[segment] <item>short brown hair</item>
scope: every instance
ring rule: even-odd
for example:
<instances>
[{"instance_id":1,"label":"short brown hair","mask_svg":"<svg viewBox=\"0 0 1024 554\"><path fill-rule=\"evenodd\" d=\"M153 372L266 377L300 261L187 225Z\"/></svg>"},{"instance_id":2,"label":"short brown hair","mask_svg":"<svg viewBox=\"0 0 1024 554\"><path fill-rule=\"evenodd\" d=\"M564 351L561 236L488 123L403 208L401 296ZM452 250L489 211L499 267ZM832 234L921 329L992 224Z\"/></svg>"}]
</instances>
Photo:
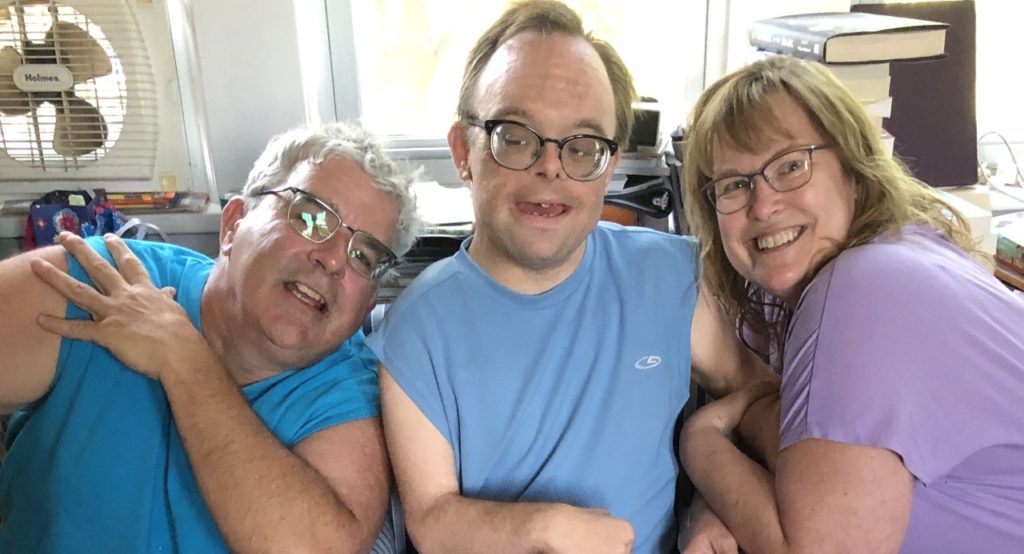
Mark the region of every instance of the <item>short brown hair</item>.
<instances>
[{"instance_id":1,"label":"short brown hair","mask_svg":"<svg viewBox=\"0 0 1024 554\"><path fill-rule=\"evenodd\" d=\"M622 59L610 44L585 31L579 15L563 3L553 0L527 0L515 4L506 10L499 18L478 40L469 54L462 82L456 115L461 119L472 117L470 105L473 100L480 74L499 47L512 38L525 32L536 32L542 34L562 34L574 37L582 37L592 46L601 59L609 78L612 88L615 108L616 126L614 139L624 147L630 135L633 123L632 105L637 96L631 74Z\"/></svg>"}]
</instances>

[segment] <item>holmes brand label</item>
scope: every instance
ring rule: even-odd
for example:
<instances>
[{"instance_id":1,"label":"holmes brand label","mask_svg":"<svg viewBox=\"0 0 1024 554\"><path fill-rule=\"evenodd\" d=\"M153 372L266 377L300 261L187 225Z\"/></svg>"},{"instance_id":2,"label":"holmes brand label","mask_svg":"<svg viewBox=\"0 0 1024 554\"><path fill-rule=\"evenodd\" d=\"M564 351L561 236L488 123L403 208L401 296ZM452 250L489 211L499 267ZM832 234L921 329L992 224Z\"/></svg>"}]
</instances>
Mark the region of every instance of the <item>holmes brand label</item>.
<instances>
[{"instance_id":1,"label":"holmes brand label","mask_svg":"<svg viewBox=\"0 0 1024 554\"><path fill-rule=\"evenodd\" d=\"M23 92L57 92L71 89L74 85L73 76L65 65L38 65L26 64L16 68L13 74L15 86Z\"/></svg>"}]
</instances>

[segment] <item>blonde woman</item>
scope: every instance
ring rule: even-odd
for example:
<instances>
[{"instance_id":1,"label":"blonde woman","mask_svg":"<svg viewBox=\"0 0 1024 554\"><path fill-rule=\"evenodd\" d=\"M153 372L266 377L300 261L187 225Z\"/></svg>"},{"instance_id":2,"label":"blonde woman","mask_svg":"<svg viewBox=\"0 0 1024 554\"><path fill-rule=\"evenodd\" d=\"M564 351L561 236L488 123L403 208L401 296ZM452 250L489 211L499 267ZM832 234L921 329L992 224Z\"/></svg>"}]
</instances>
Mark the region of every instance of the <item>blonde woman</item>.
<instances>
[{"instance_id":1,"label":"blonde woman","mask_svg":"<svg viewBox=\"0 0 1024 554\"><path fill-rule=\"evenodd\" d=\"M771 389L750 387L707 406L685 427L682 454L686 469L709 505L733 532L741 548L751 552L1010 552L1024 545L1024 386L1024 305L970 256L973 247L964 218L884 151L878 133L858 103L824 66L780 56L754 64L723 78L703 93L694 111L686 159L688 217L701 245L704 284L755 345L760 343L782 374L780 448L773 476L734 447L728 437L747 407Z\"/></svg>"}]
</instances>

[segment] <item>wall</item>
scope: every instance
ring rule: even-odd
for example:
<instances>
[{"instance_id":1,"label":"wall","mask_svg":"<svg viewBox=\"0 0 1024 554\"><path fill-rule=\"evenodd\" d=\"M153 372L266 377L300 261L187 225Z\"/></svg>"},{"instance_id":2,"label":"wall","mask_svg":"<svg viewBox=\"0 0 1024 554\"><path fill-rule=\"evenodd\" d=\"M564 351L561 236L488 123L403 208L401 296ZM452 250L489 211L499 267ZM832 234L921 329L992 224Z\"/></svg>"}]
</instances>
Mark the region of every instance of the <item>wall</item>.
<instances>
[{"instance_id":1,"label":"wall","mask_svg":"<svg viewBox=\"0 0 1024 554\"><path fill-rule=\"evenodd\" d=\"M298 34L293 0L215 0L198 0L191 3L192 16L207 119L208 145L218 188L221 194L240 190L252 164L270 137L306 121L299 63Z\"/></svg>"},{"instance_id":2,"label":"wall","mask_svg":"<svg viewBox=\"0 0 1024 554\"><path fill-rule=\"evenodd\" d=\"M307 108L302 87L299 38L295 12L297 1L319 4L319 0L263 0L256 9L253 3L242 0L193 1L191 5L208 126L209 151L220 193L236 191L242 186L251 165L269 137L306 120ZM747 61L752 51L747 40L747 28L758 19L791 13L848 10L852 0L787 0L775 2L756 0L714 0L709 2L707 19L713 26L707 30L708 55L705 79L706 85ZM1024 159L1018 129L1024 129L1024 110L1011 110L999 119L985 118L985 95L979 94L979 131L1002 130L1018 149L1018 159ZM992 146L983 146L980 158L1002 161L1006 158L1004 145L992 142ZM979 40L979 61L992 54ZM979 13L992 7L992 0L984 0L979 6ZM979 74L979 86L989 82L984 75ZM1017 71L1013 66L1007 66L1007 77ZM321 29L303 29L304 36ZM691 31L682 34L688 37L700 34ZM317 26L320 22L303 25Z\"/></svg>"},{"instance_id":3,"label":"wall","mask_svg":"<svg viewBox=\"0 0 1024 554\"><path fill-rule=\"evenodd\" d=\"M707 55L705 85L709 85L722 76L750 62L753 58L754 50L749 44L748 33L750 25L757 20L790 14L822 12L849 11L851 0L786 0L771 2L765 2L761 0L722 0L709 2L709 15L708 20L713 26L708 29Z\"/></svg>"}]
</instances>

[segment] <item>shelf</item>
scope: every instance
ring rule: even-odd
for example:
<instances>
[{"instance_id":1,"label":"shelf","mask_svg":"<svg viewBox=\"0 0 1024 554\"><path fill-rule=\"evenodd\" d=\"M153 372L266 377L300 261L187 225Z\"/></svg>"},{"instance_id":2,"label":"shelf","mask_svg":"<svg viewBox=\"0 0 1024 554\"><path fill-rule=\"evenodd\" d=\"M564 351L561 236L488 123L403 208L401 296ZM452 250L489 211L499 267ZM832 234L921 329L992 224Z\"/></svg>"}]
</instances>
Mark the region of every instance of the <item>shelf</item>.
<instances>
[{"instance_id":1,"label":"shelf","mask_svg":"<svg viewBox=\"0 0 1024 554\"><path fill-rule=\"evenodd\" d=\"M1010 286L1019 290L1024 291L1024 277L997 266L995 269L995 276L1002 281Z\"/></svg>"},{"instance_id":2,"label":"shelf","mask_svg":"<svg viewBox=\"0 0 1024 554\"><path fill-rule=\"evenodd\" d=\"M202 213L138 213L126 214L126 217L138 217L148 223L152 223L169 235L180 234L219 233L219 228L221 211L218 205L210 202ZM20 238L24 236L26 215L6 215L0 217L0 238Z\"/></svg>"}]
</instances>

